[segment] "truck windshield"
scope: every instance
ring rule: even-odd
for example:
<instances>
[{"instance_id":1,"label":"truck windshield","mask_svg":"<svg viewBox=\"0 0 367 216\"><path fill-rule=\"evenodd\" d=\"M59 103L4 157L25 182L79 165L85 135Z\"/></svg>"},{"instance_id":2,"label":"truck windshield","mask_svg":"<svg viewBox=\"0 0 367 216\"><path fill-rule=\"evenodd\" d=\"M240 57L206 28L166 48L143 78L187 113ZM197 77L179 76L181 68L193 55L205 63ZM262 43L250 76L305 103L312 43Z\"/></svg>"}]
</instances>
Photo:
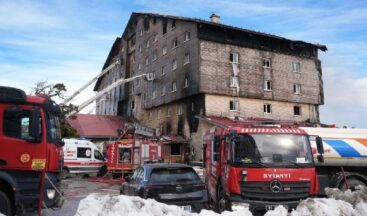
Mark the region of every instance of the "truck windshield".
<instances>
[{"instance_id":1,"label":"truck windshield","mask_svg":"<svg viewBox=\"0 0 367 216\"><path fill-rule=\"evenodd\" d=\"M311 150L308 141L307 136L303 135L281 134L246 134L244 135L239 135L237 140L233 144L233 162L236 164L277 164L296 166L302 166L302 164L310 164L312 160Z\"/></svg>"},{"instance_id":2,"label":"truck windshield","mask_svg":"<svg viewBox=\"0 0 367 216\"><path fill-rule=\"evenodd\" d=\"M57 145L63 145L61 134L60 121L59 117L50 112L47 114L48 126L48 140L52 143L56 144Z\"/></svg>"}]
</instances>

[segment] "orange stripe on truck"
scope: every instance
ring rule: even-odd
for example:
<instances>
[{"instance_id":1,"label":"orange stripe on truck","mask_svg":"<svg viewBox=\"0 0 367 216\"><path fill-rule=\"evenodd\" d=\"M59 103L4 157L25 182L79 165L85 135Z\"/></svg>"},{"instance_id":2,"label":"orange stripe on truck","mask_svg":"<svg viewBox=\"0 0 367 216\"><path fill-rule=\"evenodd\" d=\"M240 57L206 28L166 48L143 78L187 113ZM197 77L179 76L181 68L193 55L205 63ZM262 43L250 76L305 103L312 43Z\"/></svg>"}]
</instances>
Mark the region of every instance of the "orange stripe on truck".
<instances>
[{"instance_id":1,"label":"orange stripe on truck","mask_svg":"<svg viewBox=\"0 0 367 216\"><path fill-rule=\"evenodd\" d=\"M357 141L367 147L367 139L354 139Z\"/></svg>"}]
</instances>

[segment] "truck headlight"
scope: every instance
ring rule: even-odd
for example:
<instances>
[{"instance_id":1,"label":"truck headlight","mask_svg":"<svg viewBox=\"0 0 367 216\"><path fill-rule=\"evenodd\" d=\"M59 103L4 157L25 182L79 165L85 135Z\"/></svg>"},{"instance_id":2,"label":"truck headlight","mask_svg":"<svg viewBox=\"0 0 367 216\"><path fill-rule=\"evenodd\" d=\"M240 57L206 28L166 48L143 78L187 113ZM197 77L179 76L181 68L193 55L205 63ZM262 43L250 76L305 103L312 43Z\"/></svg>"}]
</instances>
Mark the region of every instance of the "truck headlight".
<instances>
[{"instance_id":1,"label":"truck headlight","mask_svg":"<svg viewBox=\"0 0 367 216\"><path fill-rule=\"evenodd\" d=\"M244 209L249 208L249 204L248 203L238 202L232 202L231 205L232 211L238 211Z\"/></svg>"},{"instance_id":2,"label":"truck headlight","mask_svg":"<svg viewBox=\"0 0 367 216\"><path fill-rule=\"evenodd\" d=\"M47 198L51 200L55 198L56 191L53 189L48 189L46 190L47 194Z\"/></svg>"}]
</instances>

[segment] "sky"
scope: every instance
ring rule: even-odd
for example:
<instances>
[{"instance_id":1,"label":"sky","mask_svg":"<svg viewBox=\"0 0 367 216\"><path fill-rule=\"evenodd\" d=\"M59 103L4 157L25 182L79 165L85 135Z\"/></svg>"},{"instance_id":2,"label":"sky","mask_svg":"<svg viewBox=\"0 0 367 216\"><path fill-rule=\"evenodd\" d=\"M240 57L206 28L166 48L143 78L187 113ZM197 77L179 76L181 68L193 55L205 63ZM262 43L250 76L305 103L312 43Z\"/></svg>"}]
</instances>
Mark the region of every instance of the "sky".
<instances>
[{"instance_id":1,"label":"sky","mask_svg":"<svg viewBox=\"0 0 367 216\"><path fill-rule=\"evenodd\" d=\"M331 0L316 1L306 0L291 1L259 0L254 1L240 0L106 0L51 0L47 1L33 0L0 0L0 85L18 87L29 93L37 81L47 81L51 83L64 83L70 95L82 85L86 83L100 72L115 39L121 35L132 12L149 12L198 18L208 20L212 11L221 16L221 23L277 35L291 39L323 44L329 48L327 52L318 51L322 64L325 98L325 104L320 107L320 118L322 123L351 127L367 128L367 1ZM72 102L77 104L94 95L93 85Z\"/></svg>"}]
</instances>

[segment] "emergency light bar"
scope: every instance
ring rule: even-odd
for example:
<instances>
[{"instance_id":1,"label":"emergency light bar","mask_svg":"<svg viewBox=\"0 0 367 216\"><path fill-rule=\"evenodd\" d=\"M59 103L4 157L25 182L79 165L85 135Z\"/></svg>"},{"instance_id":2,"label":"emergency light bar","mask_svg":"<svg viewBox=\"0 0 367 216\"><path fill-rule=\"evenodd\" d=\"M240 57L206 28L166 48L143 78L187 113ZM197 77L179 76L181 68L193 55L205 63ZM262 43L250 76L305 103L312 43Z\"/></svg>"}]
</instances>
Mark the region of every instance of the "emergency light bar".
<instances>
[{"instance_id":1,"label":"emergency light bar","mask_svg":"<svg viewBox=\"0 0 367 216\"><path fill-rule=\"evenodd\" d=\"M19 89L10 87L0 86L0 102L26 102L26 95L24 91Z\"/></svg>"}]
</instances>

